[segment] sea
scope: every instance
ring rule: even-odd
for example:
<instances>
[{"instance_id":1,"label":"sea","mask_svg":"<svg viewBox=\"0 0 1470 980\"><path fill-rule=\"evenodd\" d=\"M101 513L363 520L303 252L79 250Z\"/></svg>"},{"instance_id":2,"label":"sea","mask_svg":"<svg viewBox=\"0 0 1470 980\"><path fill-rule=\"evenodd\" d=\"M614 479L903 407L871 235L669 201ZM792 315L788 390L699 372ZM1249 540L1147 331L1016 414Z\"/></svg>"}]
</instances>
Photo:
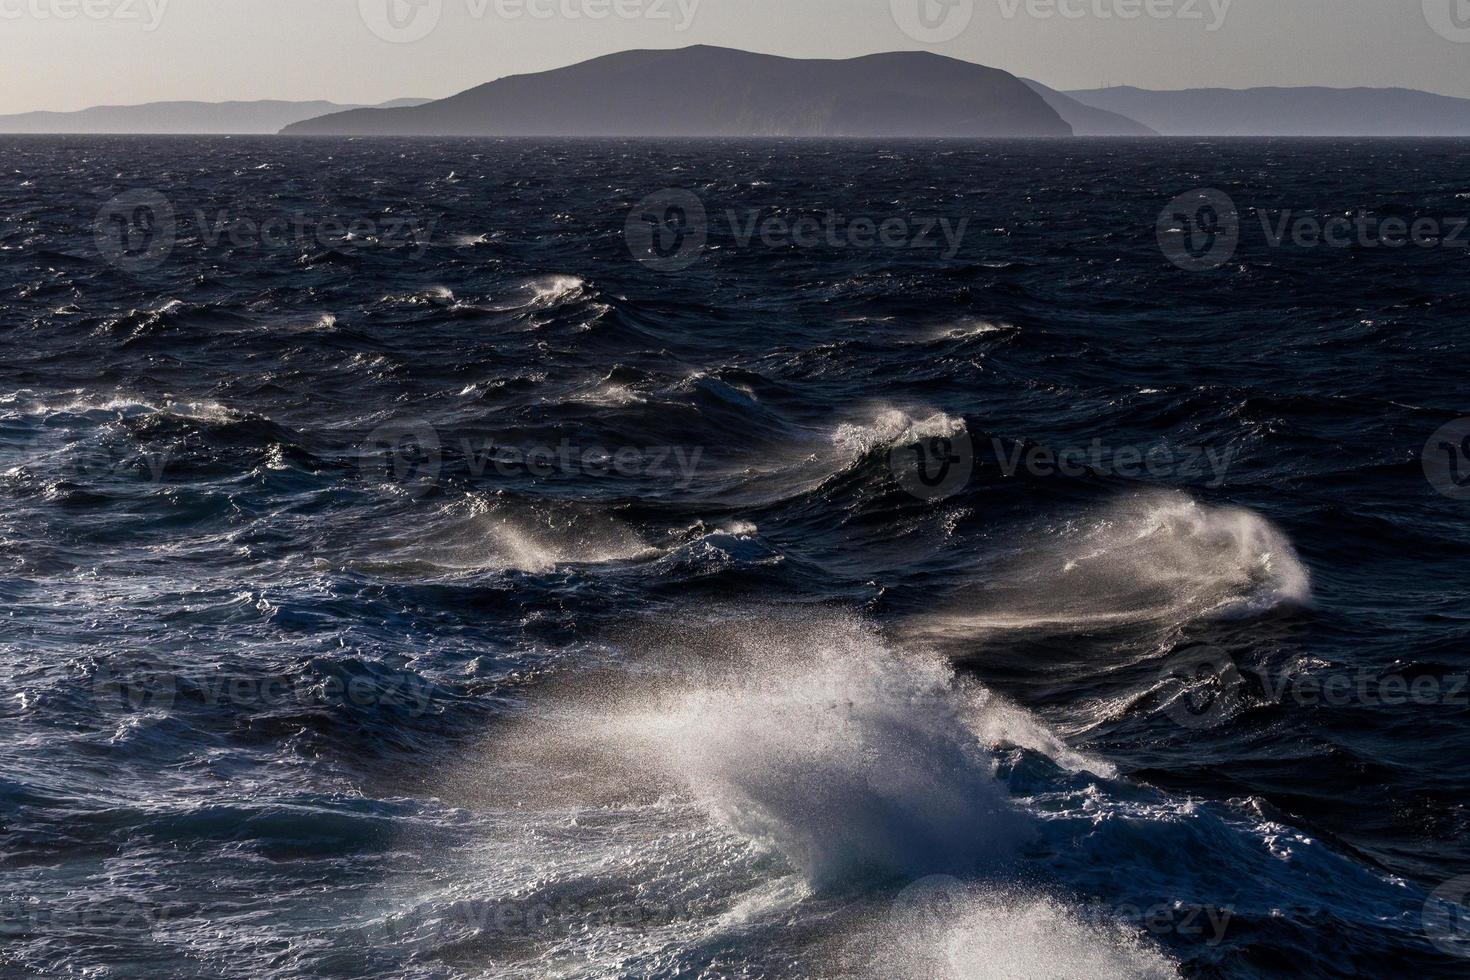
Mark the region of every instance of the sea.
<instances>
[{"instance_id":1,"label":"sea","mask_svg":"<svg viewBox=\"0 0 1470 980\"><path fill-rule=\"evenodd\" d=\"M1321 978L1470 976L1470 395L1470 142L1449 140L546 141L239 138L0 137L0 977L120 978Z\"/></svg>"}]
</instances>

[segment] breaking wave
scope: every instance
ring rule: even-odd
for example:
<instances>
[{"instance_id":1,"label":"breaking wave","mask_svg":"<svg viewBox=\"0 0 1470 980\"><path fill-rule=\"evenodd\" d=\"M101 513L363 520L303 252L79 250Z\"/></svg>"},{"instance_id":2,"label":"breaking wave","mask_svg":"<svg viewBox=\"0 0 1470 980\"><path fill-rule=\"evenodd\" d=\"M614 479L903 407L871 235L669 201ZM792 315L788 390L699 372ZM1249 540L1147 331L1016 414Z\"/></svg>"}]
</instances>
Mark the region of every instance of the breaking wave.
<instances>
[{"instance_id":1,"label":"breaking wave","mask_svg":"<svg viewBox=\"0 0 1470 980\"><path fill-rule=\"evenodd\" d=\"M1000 569L997 581L964 592L942 613L925 619L927 628L942 633L1035 630L1054 632L1083 631L1135 623L1177 623L1205 618L1255 615L1287 604L1305 604L1311 600L1310 574L1285 535L1259 515L1241 508L1208 506L1178 492L1151 492L1132 497L1054 529Z\"/></svg>"}]
</instances>

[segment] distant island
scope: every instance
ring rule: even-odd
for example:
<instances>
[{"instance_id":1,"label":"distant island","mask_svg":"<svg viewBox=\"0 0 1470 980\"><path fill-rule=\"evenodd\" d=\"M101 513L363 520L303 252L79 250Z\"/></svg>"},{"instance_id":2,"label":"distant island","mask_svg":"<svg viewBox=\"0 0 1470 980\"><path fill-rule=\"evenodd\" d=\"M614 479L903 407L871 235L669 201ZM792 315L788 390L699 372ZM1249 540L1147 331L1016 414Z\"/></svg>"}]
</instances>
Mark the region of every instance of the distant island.
<instances>
[{"instance_id":1,"label":"distant island","mask_svg":"<svg viewBox=\"0 0 1470 980\"><path fill-rule=\"evenodd\" d=\"M275 134L289 124L331 113L362 107L323 101L236 101L215 103L191 101L171 101L129 106L100 106L72 112L35 112L0 116L0 133L16 134L141 135L251 135ZM402 99L383 104L381 108L417 105L430 101L426 99Z\"/></svg>"},{"instance_id":2,"label":"distant island","mask_svg":"<svg viewBox=\"0 0 1470 980\"><path fill-rule=\"evenodd\" d=\"M1470 136L1470 100L1399 88L1280 88L1151 90L1128 87L1063 92L1004 71L926 52L893 52L840 60L793 59L705 45L677 49L627 51L548 71L502 78L441 100L401 99L369 107L328 102L170 102L0 116L0 133L348 136L615 137L861 137L870 138L1330 136L1401 137Z\"/></svg>"},{"instance_id":3,"label":"distant island","mask_svg":"<svg viewBox=\"0 0 1470 980\"><path fill-rule=\"evenodd\" d=\"M1124 115L1168 136L1356 136L1385 137L1470 136L1470 100L1399 88L1365 88L1337 89L1320 87L1229 89L1191 89L1175 91L1154 91L1127 87L1067 92L1068 97L1091 107Z\"/></svg>"},{"instance_id":4,"label":"distant island","mask_svg":"<svg viewBox=\"0 0 1470 980\"><path fill-rule=\"evenodd\" d=\"M499 79L442 100L411 108L350 110L286 126L286 135L377 136L796 137L1067 137L1074 130L1038 92L1007 72L925 52L898 52L841 60L802 60L707 46L677 49L629 51L550 71Z\"/></svg>"}]
</instances>

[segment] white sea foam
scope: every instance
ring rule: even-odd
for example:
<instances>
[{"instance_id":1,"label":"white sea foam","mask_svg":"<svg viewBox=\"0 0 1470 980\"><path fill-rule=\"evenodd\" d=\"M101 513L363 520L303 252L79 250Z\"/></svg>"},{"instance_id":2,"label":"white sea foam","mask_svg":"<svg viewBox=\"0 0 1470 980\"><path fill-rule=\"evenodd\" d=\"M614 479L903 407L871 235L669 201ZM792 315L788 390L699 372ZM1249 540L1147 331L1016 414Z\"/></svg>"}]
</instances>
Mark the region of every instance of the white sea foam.
<instances>
[{"instance_id":1,"label":"white sea foam","mask_svg":"<svg viewBox=\"0 0 1470 980\"><path fill-rule=\"evenodd\" d=\"M647 398L630 387L612 382L600 382L584 394L578 396L578 400L587 404L605 407L623 407L647 402Z\"/></svg>"},{"instance_id":2,"label":"white sea foam","mask_svg":"<svg viewBox=\"0 0 1470 980\"><path fill-rule=\"evenodd\" d=\"M938 412L916 417L898 409L888 408L880 411L872 421L860 423L844 423L838 426L832 437L833 444L841 450L848 462L878 449L913 444L929 439L956 437L965 431L965 421Z\"/></svg>"},{"instance_id":3,"label":"white sea foam","mask_svg":"<svg viewBox=\"0 0 1470 980\"><path fill-rule=\"evenodd\" d=\"M548 275L524 281L515 295L487 304L484 309L491 312L502 312L552 309L568 301L584 297L588 288L587 281L572 275ZM609 308L602 304L595 304L594 308L603 311Z\"/></svg>"},{"instance_id":4,"label":"white sea foam","mask_svg":"<svg viewBox=\"0 0 1470 980\"><path fill-rule=\"evenodd\" d=\"M853 468L871 454L932 438L957 436L965 431L965 421L931 409L912 407L905 409L881 405L827 427L807 429L776 449L763 451L758 457L720 470L708 464L700 472L715 482L722 478L731 482L730 496L747 506L766 504L810 492L832 478Z\"/></svg>"},{"instance_id":5,"label":"white sea foam","mask_svg":"<svg viewBox=\"0 0 1470 980\"><path fill-rule=\"evenodd\" d=\"M445 772L433 794L484 829L479 846L455 851L451 871L433 877L438 894L391 898L399 906L442 910L449 902L489 895L515 915L527 907L566 910L556 932L521 935L480 927L475 948L516 963L505 975L588 977L643 973L657 963L698 969L703 950L720 949L723 963L804 962L815 976L838 949L845 977L1151 977L1168 975L1168 961L1108 926L1091 924L1061 903L1011 888L1018 850L1038 826L996 778L993 747L1027 745L1058 752L1063 767L1088 759L1069 751L1034 718L957 677L942 658L898 649L858 615L828 610L781 612L767 609L698 612L674 626L638 625L598 656L582 653L569 680L540 687L520 722L497 726L482 751ZM912 887L893 902L894 891L934 875L954 876L965 898L949 920L914 911ZM637 919L636 930L620 929L608 906ZM603 674L588 664L634 658Z\"/></svg>"},{"instance_id":6,"label":"white sea foam","mask_svg":"<svg viewBox=\"0 0 1470 980\"><path fill-rule=\"evenodd\" d=\"M959 597L952 607L917 624L920 631L949 634L1032 629L1067 631L1151 621L1170 623L1259 613L1286 604L1303 604L1311 600L1310 574L1284 534L1261 516L1243 508L1207 506L1176 492L1150 492L1118 502L1033 542L983 590Z\"/></svg>"},{"instance_id":7,"label":"white sea foam","mask_svg":"<svg viewBox=\"0 0 1470 980\"><path fill-rule=\"evenodd\" d=\"M1051 898L1011 889L938 877L916 882L897 897L887 921L880 920L846 947L849 971L863 977L925 977L937 980L1039 980L1044 977L1071 980L1161 980L1178 977L1177 967L1152 945L1113 922L1093 920Z\"/></svg>"},{"instance_id":8,"label":"white sea foam","mask_svg":"<svg viewBox=\"0 0 1470 980\"><path fill-rule=\"evenodd\" d=\"M946 663L934 658L898 655L870 628L846 616L815 615L793 624L769 623L712 638L722 653L714 664L680 664L680 679L617 704L596 726L609 741L677 782L729 829L775 849L816 887L867 875L910 877L942 871L969 873L1006 859L1022 834L1022 823L993 777L992 762L964 717L971 703Z\"/></svg>"},{"instance_id":9,"label":"white sea foam","mask_svg":"<svg viewBox=\"0 0 1470 980\"><path fill-rule=\"evenodd\" d=\"M109 394L79 389L65 392L40 394L27 388L0 396L0 415L13 417L30 416L44 418L61 415L85 415L91 413L105 413L129 416L166 413L205 422L225 422L238 420L245 417L239 412L215 401L178 401L168 398L145 398L118 391Z\"/></svg>"},{"instance_id":10,"label":"white sea foam","mask_svg":"<svg viewBox=\"0 0 1470 980\"><path fill-rule=\"evenodd\" d=\"M432 578L470 575L484 572L518 570L541 575L566 564L602 564L658 555L629 525L588 508L569 505L533 505L508 502L494 498L473 497L431 514L426 524L406 533L370 537L355 547L348 564L355 569L392 578Z\"/></svg>"},{"instance_id":11,"label":"white sea foam","mask_svg":"<svg viewBox=\"0 0 1470 980\"><path fill-rule=\"evenodd\" d=\"M586 286L586 282L579 277L566 275L553 275L532 281L527 285L532 295L532 302L541 305L554 305L574 296Z\"/></svg>"},{"instance_id":12,"label":"white sea foam","mask_svg":"<svg viewBox=\"0 0 1470 980\"><path fill-rule=\"evenodd\" d=\"M1031 715L956 674L944 658L893 646L872 626L853 614L827 610L783 611L724 611L674 628L641 626L631 632L641 653L630 675L558 693L512 736L497 732L487 770L519 769L522 751L542 759L532 770L581 788L589 805L608 802L608 796L676 793L697 802L718 825L779 855L814 888L878 877L905 880L936 873L970 874L1004 865L1027 834L1027 823L995 778L991 748L1016 745L1051 756L1065 769L1112 775L1112 766L1068 748ZM578 770L617 773L611 782L577 775ZM524 786L513 798L535 800L543 794Z\"/></svg>"},{"instance_id":13,"label":"white sea foam","mask_svg":"<svg viewBox=\"0 0 1470 980\"><path fill-rule=\"evenodd\" d=\"M932 343L943 340L960 340L997 333L1004 333L1015 329L1012 325L1001 322L972 317L944 323L922 329L910 338L909 343Z\"/></svg>"}]
</instances>

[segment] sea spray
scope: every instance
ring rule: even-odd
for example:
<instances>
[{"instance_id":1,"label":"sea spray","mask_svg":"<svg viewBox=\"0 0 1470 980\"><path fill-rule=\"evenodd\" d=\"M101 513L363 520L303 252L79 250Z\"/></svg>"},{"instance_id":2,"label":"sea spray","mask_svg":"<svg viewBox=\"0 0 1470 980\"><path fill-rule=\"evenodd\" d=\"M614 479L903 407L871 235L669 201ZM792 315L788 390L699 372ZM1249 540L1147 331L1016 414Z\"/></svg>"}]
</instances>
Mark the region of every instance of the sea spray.
<instances>
[{"instance_id":1,"label":"sea spray","mask_svg":"<svg viewBox=\"0 0 1470 980\"><path fill-rule=\"evenodd\" d=\"M998 630L1065 632L1144 623L1176 625L1193 620L1255 615L1283 605L1306 604L1311 598L1310 574L1284 533L1256 513L1241 508L1208 506L1180 492L1151 491L1121 500L1069 522L1027 544L1012 562L999 564L999 579L979 589L962 590L947 608L916 620L915 631L934 637L972 637Z\"/></svg>"}]
</instances>

